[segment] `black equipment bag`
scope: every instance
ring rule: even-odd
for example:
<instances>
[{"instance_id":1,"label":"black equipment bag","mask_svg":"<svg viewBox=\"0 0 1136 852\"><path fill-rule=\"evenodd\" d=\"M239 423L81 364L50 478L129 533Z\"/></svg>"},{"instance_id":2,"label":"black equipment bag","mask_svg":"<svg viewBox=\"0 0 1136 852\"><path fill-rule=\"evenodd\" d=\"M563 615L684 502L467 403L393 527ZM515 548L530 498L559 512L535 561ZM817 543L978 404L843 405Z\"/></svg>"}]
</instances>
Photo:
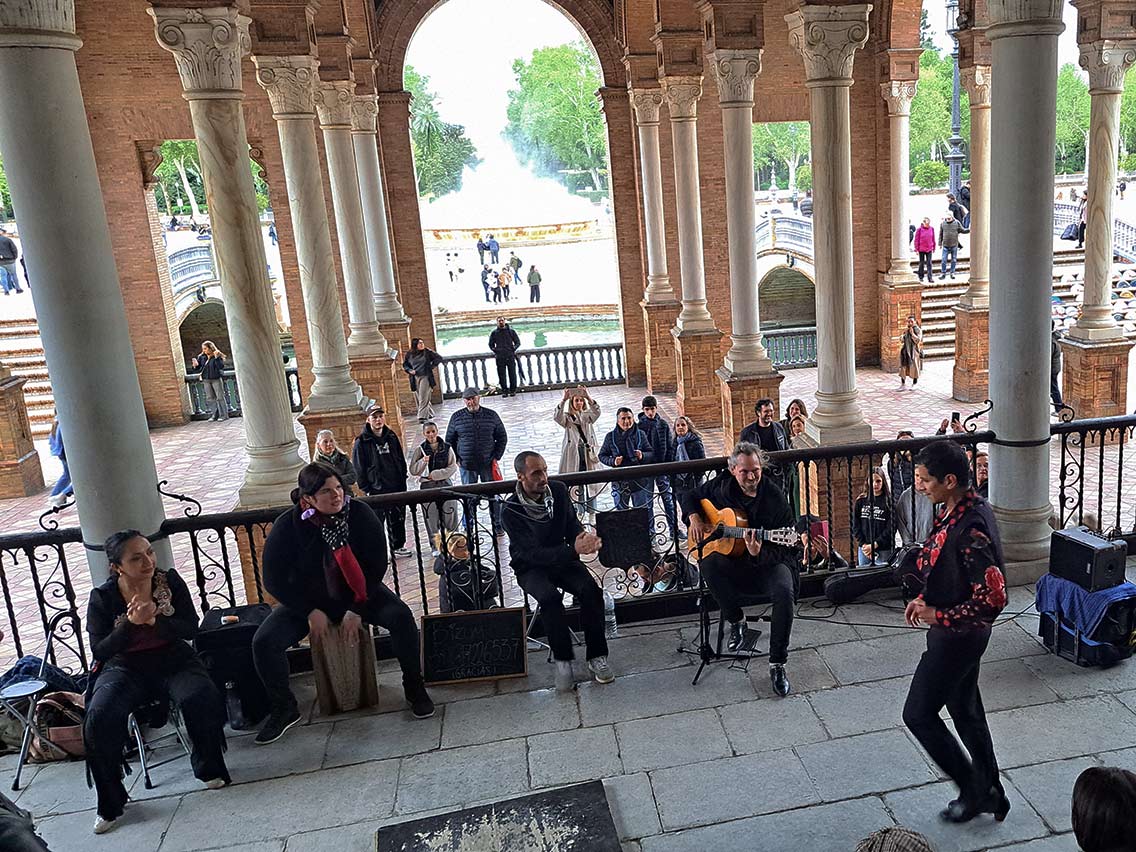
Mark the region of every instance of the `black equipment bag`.
<instances>
[{"instance_id":1,"label":"black equipment bag","mask_svg":"<svg viewBox=\"0 0 1136 852\"><path fill-rule=\"evenodd\" d=\"M268 695L256 671L252 654L252 640L257 629L271 613L271 606L265 603L223 608L212 608L205 613L194 644L214 682L225 697L227 713L231 727L237 731L254 727L267 715L269 708Z\"/></svg>"},{"instance_id":2,"label":"black equipment bag","mask_svg":"<svg viewBox=\"0 0 1136 852\"><path fill-rule=\"evenodd\" d=\"M1051 651L1083 667L1108 667L1131 657L1136 646L1136 599L1127 599L1112 603L1091 637L1087 637L1059 613L1042 612L1040 616L1039 634L1045 646Z\"/></svg>"},{"instance_id":3,"label":"black equipment bag","mask_svg":"<svg viewBox=\"0 0 1136 852\"><path fill-rule=\"evenodd\" d=\"M496 573L491 566L481 565L479 579L482 604L478 605L474 587L475 577L471 566L472 560L455 560L443 555L437 558L442 562L443 573L439 579L439 610L443 613L462 611L474 611L492 608L499 604L500 596Z\"/></svg>"},{"instance_id":4,"label":"black equipment bag","mask_svg":"<svg viewBox=\"0 0 1136 852\"><path fill-rule=\"evenodd\" d=\"M918 558L922 549L920 545L908 545L896 550L888 564L884 565L836 571L825 580L823 588L825 597L833 604L838 605L850 603L866 593L879 589L898 587L902 590L905 599L916 596L922 589L922 581L918 572Z\"/></svg>"}]
</instances>

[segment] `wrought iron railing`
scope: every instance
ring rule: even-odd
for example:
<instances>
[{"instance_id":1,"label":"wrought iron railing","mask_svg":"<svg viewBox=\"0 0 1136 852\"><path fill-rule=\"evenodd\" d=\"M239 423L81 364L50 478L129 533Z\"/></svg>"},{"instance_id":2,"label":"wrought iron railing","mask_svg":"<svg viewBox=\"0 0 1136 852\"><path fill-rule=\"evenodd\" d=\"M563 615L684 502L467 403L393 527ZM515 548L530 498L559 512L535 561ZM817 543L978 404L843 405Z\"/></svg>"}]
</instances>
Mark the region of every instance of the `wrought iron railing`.
<instances>
[{"instance_id":1,"label":"wrought iron railing","mask_svg":"<svg viewBox=\"0 0 1136 852\"><path fill-rule=\"evenodd\" d=\"M815 327L803 327L763 331L762 334L764 345L775 367L779 369L788 369L817 366L817 333Z\"/></svg>"},{"instance_id":2,"label":"wrought iron railing","mask_svg":"<svg viewBox=\"0 0 1136 852\"><path fill-rule=\"evenodd\" d=\"M212 405L206 397L205 388L199 373L188 373L184 378L189 391L192 408L191 419L200 420L209 418L213 412ZM242 413L238 382L234 371L226 370L222 374L229 416L241 416ZM288 392L292 412L299 412L303 410L303 398L298 376L298 369L293 365L283 370Z\"/></svg>"},{"instance_id":3,"label":"wrought iron railing","mask_svg":"<svg viewBox=\"0 0 1136 852\"><path fill-rule=\"evenodd\" d=\"M572 387L579 385L608 385L625 383L626 377L622 344L613 343L566 347L550 347L519 351L516 356L518 385L525 390L539 390ZM446 356L439 370L444 398L458 398L466 387L473 387L485 391L499 386L495 356L490 353Z\"/></svg>"}]
</instances>

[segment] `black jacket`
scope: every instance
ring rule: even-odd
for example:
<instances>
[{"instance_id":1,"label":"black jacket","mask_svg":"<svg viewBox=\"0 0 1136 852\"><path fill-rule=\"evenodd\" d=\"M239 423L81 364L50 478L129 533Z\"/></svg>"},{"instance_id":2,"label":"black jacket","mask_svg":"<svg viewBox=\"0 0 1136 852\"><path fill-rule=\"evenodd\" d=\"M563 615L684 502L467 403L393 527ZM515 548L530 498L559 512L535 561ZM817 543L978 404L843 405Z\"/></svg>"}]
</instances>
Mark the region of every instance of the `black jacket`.
<instances>
[{"instance_id":1,"label":"black jacket","mask_svg":"<svg viewBox=\"0 0 1136 852\"><path fill-rule=\"evenodd\" d=\"M655 461L654 453L649 440L642 430L635 426L625 432L618 425L606 434L598 456L600 462L609 467L622 467L651 464ZM642 459L637 458L635 454L636 449L642 453ZM621 464L617 466L614 461L618 457L622 457Z\"/></svg>"},{"instance_id":2,"label":"black jacket","mask_svg":"<svg viewBox=\"0 0 1136 852\"><path fill-rule=\"evenodd\" d=\"M195 655L190 644L198 630L199 617L188 588L175 571L155 572L155 586L160 582L159 575L163 575L171 594L172 615L157 614L154 627L134 625L125 620L116 627L115 622L127 612L127 602L123 599L116 576L112 576L91 591L87 609L87 628L91 652L100 669L108 667L122 667L150 674L169 673L179 669ZM148 650L128 651L130 643L150 631L169 644Z\"/></svg>"},{"instance_id":3,"label":"black jacket","mask_svg":"<svg viewBox=\"0 0 1136 852\"><path fill-rule=\"evenodd\" d=\"M313 461L323 463L335 470L345 490L350 491L350 486L356 484L357 476L351 460L345 453L337 449L330 458L317 451Z\"/></svg>"},{"instance_id":4,"label":"black jacket","mask_svg":"<svg viewBox=\"0 0 1136 852\"><path fill-rule=\"evenodd\" d=\"M895 527L892 507L889 500L883 496L871 500L864 495L856 500L853 513L853 534L858 545L870 544L877 550L895 550Z\"/></svg>"},{"instance_id":5,"label":"black jacket","mask_svg":"<svg viewBox=\"0 0 1136 852\"><path fill-rule=\"evenodd\" d=\"M981 497L973 496L973 502L947 536L936 562L927 572L922 558L920 567L925 584L922 596L925 602L936 609L943 618L938 619L939 625L954 630L987 628L1005 605L1004 563L999 534L990 504ZM932 531L932 538L945 520L939 519ZM924 547L924 557L928 554L929 547Z\"/></svg>"},{"instance_id":6,"label":"black jacket","mask_svg":"<svg viewBox=\"0 0 1136 852\"><path fill-rule=\"evenodd\" d=\"M417 392L417 380L424 375L432 388L437 385L433 370L445 360L436 352L429 349L420 351L413 351L406 354L403 359L403 369L408 373L411 390ZM410 374L413 369L417 375Z\"/></svg>"},{"instance_id":7,"label":"black jacket","mask_svg":"<svg viewBox=\"0 0 1136 852\"><path fill-rule=\"evenodd\" d=\"M263 582L267 591L283 605L306 615L319 608L334 622L338 622L348 610L359 612L361 607L354 604L352 592L344 579L329 590L326 574L340 577L338 566L328 563L334 560L319 529L314 523L300 519L301 510L297 504L277 517L264 544L262 559ZM349 545L361 567L366 581L368 599L372 598L380 585L388 563L383 527L373 510L361 501L353 500L348 503Z\"/></svg>"},{"instance_id":8,"label":"black jacket","mask_svg":"<svg viewBox=\"0 0 1136 852\"><path fill-rule=\"evenodd\" d=\"M584 531L571 504L566 486L556 481L549 481L553 502L552 516L546 520L534 520L521 504L514 491L504 502L501 514L502 524L509 537L509 549L511 565L518 575L543 565L552 566L562 566L580 559L574 547L576 537Z\"/></svg>"},{"instance_id":9,"label":"black jacket","mask_svg":"<svg viewBox=\"0 0 1136 852\"><path fill-rule=\"evenodd\" d=\"M18 251L14 241L7 237L0 235L0 261L8 262L16 260L18 256Z\"/></svg>"},{"instance_id":10,"label":"black jacket","mask_svg":"<svg viewBox=\"0 0 1136 852\"><path fill-rule=\"evenodd\" d=\"M759 438L758 423L756 420L744 428L738 441L756 444L767 452L786 450L790 448L790 442L787 434L781 423L775 420L770 423L773 434L774 446L765 446Z\"/></svg>"},{"instance_id":11,"label":"black jacket","mask_svg":"<svg viewBox=\"0 0 1136 852\"><path fill-rule=\"evenodd\" d=\"M358 484L365 494L372 495L406 491L407 465L402 446L396 434L385 425L378 436L374 433L369 424L365 424L353 447L352 463L358 478Z\"/></svg>"},{"instance_id":12,"label":"black jacket","mask_svg":"<svg viewBox=\"0 0 1136 852\"><path fill-rule=\"evenodd\" d=\"M638 426L647 438L653 450L653 463L672 462L675 458L675 448L673 434L667 421L658 412L652 420L641 412L638 417Z\"/></svg>"},{"instance_id":13,"label":"black jacket","mask_svg":"<svg viewBox=\"0 0 1136 852\"><path fill-rule=\"evenodd\" d=\"M202 353L196 357L195 362L201 374L202 380L214 380L222 378L222 373L225 368L224 358L219 355L209 357Z\"/></svg>"},{"instance_id":14,"label":"black jacket","mask_svg":"<svg viewBox=\"0 0 1136 852\"><path fill-rule=\"evenodd\" d=\"M499 460L503 457L507 444L507 433L499 415L491 409L480 406L476 412L471 412L467 409L460 409L451 416L444 441L453 448L459 464L465 469L475 469L487 467L494 460Z\"/></svg>"},{"instance_id":15,"label":"black jacket","mask_svg":"<svg viewBox=\"0 0 1136 852\"><path fill-rule=\"evenodd\" d=\"M756 496L752 499L746 497L732 474L726 470L696 489L682 492L678 495L684 518L688 518L695 513L702 514L700 503L702 499L709 500L717 509L730 508L745 516L749 527L767 529L793 527L795 522L787 500L779 488L763 475ZM780 561L791 566L799 561L788 548L765 541L757 558L757 564L774 564Z\"/></svg>"},{"instance_id":16,"label":"black jacket","mask_svg":"<svg viewBox=\"0 0 1136 852\"><path fill-rule=\"evenodd\" d=\"M495 328L489 338L489 349L499 358L505 358L514 357L521 346L521 342L517 334L510 326L507 325L503 328Z\"/></svg>"}]
</instances>

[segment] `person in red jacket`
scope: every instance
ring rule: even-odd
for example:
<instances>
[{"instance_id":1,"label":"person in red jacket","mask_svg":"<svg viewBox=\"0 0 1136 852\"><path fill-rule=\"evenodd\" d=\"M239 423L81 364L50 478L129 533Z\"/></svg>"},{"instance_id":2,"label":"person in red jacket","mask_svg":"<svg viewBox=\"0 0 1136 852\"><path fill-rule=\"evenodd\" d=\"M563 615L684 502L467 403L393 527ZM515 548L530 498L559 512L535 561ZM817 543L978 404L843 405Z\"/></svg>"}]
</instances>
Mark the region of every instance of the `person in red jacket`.
<instances>
[{"instance_id":1,"label":"person in red jacket","mask_svg":"<svg viewBox=\"0 0 1136 852\"><path fill-rule=\"evenodd\" d=\"M918 255L919 261L917 276L922 282L925 273L927 282L933 281L932 266L932 259L936 246L936 237L935 230L931 225L929 217L924 217L920 226L915 232L913 240L914 247Z\"/></svg>"}]
</instances>

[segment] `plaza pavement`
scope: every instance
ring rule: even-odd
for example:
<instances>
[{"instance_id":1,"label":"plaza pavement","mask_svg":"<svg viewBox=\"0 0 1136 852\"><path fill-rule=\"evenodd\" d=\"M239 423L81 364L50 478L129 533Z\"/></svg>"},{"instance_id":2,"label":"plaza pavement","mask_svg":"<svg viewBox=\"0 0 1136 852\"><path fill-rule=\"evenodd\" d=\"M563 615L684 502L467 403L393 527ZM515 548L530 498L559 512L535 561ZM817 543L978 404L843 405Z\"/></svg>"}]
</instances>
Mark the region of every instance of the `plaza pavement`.
<instances>
[{"instance_id":1,"label":"plaza pavement","mask_svg":"<svg viewBox=\"0 0 1136 852\"><path fill-rule=\"evenodd\" d=\"M155 789L145 790L137 771L126 779L134 797L121 824L106 836L91 835L94 800L79 763L32 767L16 803L34 812L44 837L55 852L139 852L223 849L229 852L373 851L375 829L389 823L592 779L602 779L625 852L834 852L853 849L858 839L883 826L901 824L928 834L939 852L990 849L1036 852L1075 850L1070 821L1070 792L1076 775L1090 765L1136 766L1136 664L1128 662L1108 670L1085 670L1045 653L1035 638L1031 587L1016 587L986 655L981 684L1011 809L1004 824L983 816L962 827L940 823L936 813L954 794L900 723L902 702L924 641L921 631L903 627L899 601L883 598L831 610L805 601L794 627L790 660L793 694L775 699L761 658L747 672L717 664L693 687L694 661L675 650L696 631L689 619L621 627L610 653L619 678L607 687L583 682L574 695L552 691L552 669L541 652L530 654L527 678L434 688L437 715L418 722L403 707L399 674L388 661L381 666L379 708L326 719L311 716L274 746L256 747L248 734L230 736L227 758L235 784L221 791L203 790L182 759L154 771ZM293 679L305 708L313 701L309 675ZM0 758L0 784L8 788L15 758Z\"/></svg>"}]
</instances>

